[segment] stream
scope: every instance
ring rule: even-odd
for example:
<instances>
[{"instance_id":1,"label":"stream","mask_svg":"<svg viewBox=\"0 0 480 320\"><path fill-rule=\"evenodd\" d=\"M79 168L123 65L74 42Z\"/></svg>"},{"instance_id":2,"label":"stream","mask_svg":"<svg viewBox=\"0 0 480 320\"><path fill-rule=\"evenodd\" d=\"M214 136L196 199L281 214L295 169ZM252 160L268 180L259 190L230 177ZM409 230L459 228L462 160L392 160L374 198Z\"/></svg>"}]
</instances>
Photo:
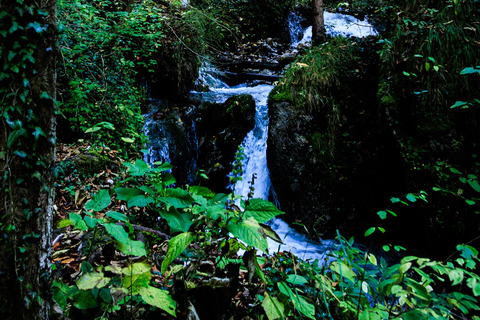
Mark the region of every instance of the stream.
<instances>
[{"instance_id":1,"label":"stream","mask_svg":"<svg viewBox=\"0 0 480 320\"><path fill-rule=\"evenodd\" d=\"M251 94L256 103L255 126L247 135L241 145L244 149L245 158L243 162L244 173L241 180L231 187L235 194L241 195L246 198L249 192L253 174L255 174L253 198L270 199L275 199L275 194L271 185L267 163L268 113L267 98L274 85L270 84L251 84L245 83L230 87L219 78L220 72L205 63L200 71L200 76L198 81L209 88L209 92L191 92L192 97L205 101L223 103L231 96L243 94ZM335 245L334 240L324 240L314 241L299 233L278 217L269 222L272 229L283 239L284 244L280 244L268 238L270 253L281 251L289 251L304 260L309 259L323 261L326 255ZM333 36L356 37L364 37L370 35L376 35L377 31L366 21L361 21L351 16L334 13L325 12L325 25L328 34ZM150 151L146 156L145 160L150 163L158 160L169 161L169 147L167 139L158 137L167 137L169 134L163 126L153 120L149 120L145 127L145 133L151 140L149 147ZM291 47L294 51L300 44L307 45L311 41L312 27L304 28L300 26L303 18L291 12L288 20L292 42ZM282 204L276 203L280 210Z\"/></svg>"}]
</instances>

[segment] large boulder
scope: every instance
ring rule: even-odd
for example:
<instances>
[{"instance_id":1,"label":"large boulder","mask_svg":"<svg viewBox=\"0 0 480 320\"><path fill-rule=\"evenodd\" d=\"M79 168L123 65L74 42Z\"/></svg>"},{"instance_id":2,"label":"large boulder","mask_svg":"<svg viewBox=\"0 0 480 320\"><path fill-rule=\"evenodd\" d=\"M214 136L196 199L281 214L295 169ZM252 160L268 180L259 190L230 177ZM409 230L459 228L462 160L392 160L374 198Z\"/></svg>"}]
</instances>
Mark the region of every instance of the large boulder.
<instances>
[{"instance_id":1,"label":"large boulder","mask_svg":"<svg viewBox=\"0 0 480 320\"><path fill-rule=\"evenodd\" d=\"M205 102L200 106L196 117L198 144L198 168L204 170L209 178L201 184L217 191L225 191L229 184L228 174L232 171L232 164L236 152L239 146L249 131L253 129L255 122L255 101L251 95L244 94L229 98L225 103L220 104Z\"/></svg>"},{"instance_id":2,"label":"large boulder","mask_svg":"<svg viewBox=\"0 0 480 320\"><path fill-rule=\"evenodd\" d=\"M343 234L352 235L362 233L372 224L375 214L401 186L402 164L393 135L384 116L379 112L376 95L377 89L377 70L374 61L368 61L368 56L375 49L367 43L363 46L342 43L333 42L320 51L309 55L310 59L299 62L292 77L304 72L306 77L317 72L317 79L326 78L330 81L315 83L302 77L294 78L290 87L280 85L272 91L269 101L269 113L270 119L267 156L272 183L286 220L301 223L320 234L334 237L337 229ZM332 61L331 66L339 69L331 71L326 58L341 52L344 60L351 60L343 64ZM316 84L321 92L307 91ZM318 71L307 69L322 63ZM306 85L307 90L298 88L302 83ZM291 88L296 85L296 94ZM317 97L309 100L303 97Z\"/></svg>"}]
</instances>

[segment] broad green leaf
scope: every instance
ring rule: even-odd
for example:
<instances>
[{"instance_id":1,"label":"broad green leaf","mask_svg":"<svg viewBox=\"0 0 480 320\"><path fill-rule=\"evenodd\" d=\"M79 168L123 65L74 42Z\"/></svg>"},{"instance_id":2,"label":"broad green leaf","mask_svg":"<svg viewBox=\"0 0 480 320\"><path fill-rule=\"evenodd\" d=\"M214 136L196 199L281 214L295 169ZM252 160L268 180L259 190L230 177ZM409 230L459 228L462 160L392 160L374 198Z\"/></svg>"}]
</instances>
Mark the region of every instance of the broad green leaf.
<instances>
[{"instance_id":1,"label":"broad green leaf","mask_svg":"<svg viewBox=\"0 0 480 320\"><path fill-rule=\"evenodd\" d=\"M167 253L162 263L161 270L162 274L165 274L170 263L182 253L194 239L194 235L189 232L185 232L180 234L169 240Z\"/></svg>"},{"instance_id":2,"label":"broad green leaf","mask_svg":"<svg viewBox=\"0 0 480 320\"><path fill-rule=\"evenodd\" d=\"M197 186L191 186L188 190L194 194L196 194L202 196L208 199L210 199L214 197L215 195L215 193L209 189L205 187Z\"/></svg>"},{"instance_id":3,"label":"broad green leaf","mask_svg":"<svg viewBox=\"0 0 480 320\"><path fill-rule=\"evenodd\" d=\"M243 241L248 245L259 249L268 254L268 244L266 240L266 236L262 228L255 219L251 217L246 220L244 220L240 223L237 224L233 223L228 224L227 228L234 236Z\"/></svg>"},{"instance_id":4,"label":"broad green leaf","mask_svg":"<svg viewBox=\"0 0 480 320\"><path fill-rule=\"evenodd\" d=\"M151 266L148 264L144 262L140 262L129 265L128 267L122 268L121 273L125 275L130 275L134 274L136 275L143 274L151 271Z\"/></svg>"},{"instance_id":5,"label":"broad green leaf","mask_svg":"<svg viewBox=\"0 0 480 320\"><path fill-rule=\"evenodd\" d=\"M126 255L139 256L146 256L145 244L144 243L140 241L132 240L128 238L127 241L123 242L119 242L119 241L115 243L115 247Z\"/></svg>"},{"instance_id":6,"label":"broad green leaf","mask_svg":"<svg viewBox=\"0 0 480 320\"><path fill-rule=\"evenodd\" d=\"M146 207L146 206L154 201L153 197L143 194L142 194L131 197L127 202L127 207L130 208L135 206L138 207Z\"/></svg>"},{"instance_id":7,"label":"broad green leaf","mask_svg":"<svg viewBox=\"0 0 480 320\"><path fill-rule=\"evenodd\" d=\"M76 282L77 287L81 290L90 290L96 288L100 288L104 287L109 283L111 279L107 277L104 276L103 273L97 272L92 272L88 273L82 274Z\"/></svg>"},{"instance_id":8,"label":"broad green leaf","mask_svg":"<svg viewBox=\"0 0 480 320\"><path fill-rule=\"evenodd\" d=\"M479 253L478 250L473 247L468 245L461 244L456 247L458 251L461 251L461 256L465 258L466 259L471 259L477 257Z\"/></svg>"},{"instance_id":9,"label":"broad green leaf","mask_svg":"<svg viewBox=\"0 0 480 320\"><path fill-rule=\"evenodd\" d=\"M476 180L468 180L468 184L476 191L480 193L480 185L478 181Z\"/></svg>"},{"instance_id":10,"label":"broad green leaf","mask_svg":"<svg viewBox=\"0 0 480 320\"><path fill-rule=\"evenodd\" d=\"M352 268L343 262L339 261L335 261L330 264L330 269L332 270L343 277L347 278L349 280L354 283L356 275Z\"/></svg>"},{"instance_id":11,"label":"broad green leaf","mask_svg":"<svg viewBox=\"0 0 480 320\"><path fill-rule=\"evenodd\" d=\"M136 188L128 188L120 187L115 189L116 195L117 193L116 199L119 200L127 201L131 198L138 195L142 195L145 193L144 192Z\"/></svg>"},{"instance_id":12,"label":"broad green leaf","mask_svg":"<svg viewBox=\"0 0 480 320\"><path fill-rule=\"evenodd\" d=\"M88 227L90 228L94 228L99 222L99 220L91 217L92 216L86 215L85 214L84 220Z\"/></svg>"},{"instance_id":13,"label":"broad green leaf","mask_svg":"<svg viewBox=\"0 0 480 320\"><path fill-rule=\"evenodd\" d=\"M302 285L308 283L308 281L302 276L293 274L289 274L291 275L288 275L286 281L294 285Z\"/></svg>"},{"instance_id":14,"label":"broad green leaf","mask_svg":"<svg viewBox=\"0 0 480 320\"><path fill-rule=\"evenodd\" d=\"M451 109L459 107L462 107L468 105L468 103L464 101L456 101L455 104L450 107Z\"/></svg>"},{"instance_id":15,"label":"broad green leaf","mask_svg":"<svg viewBox=\"0 0 480 320\"><path fill-rule=\"evenodd\" d=\"M452 269L454 270L449 270L448 273L449 278L452 283L452 285L456 285L459 284L463 281L464 277L464 272L460 269Z\"/></svg>"},{"instance_id":16,"label":"broad green leaf","mask_svg":"<svg viewBox=\"0 0 480 320\"><path fill-rule=\"evenodd\" d=\"M176 188L178 189L167 189L165 190L168 195L167 197L159 197L158 200L168 205L170 205L177 209L180 208L186 208L193 204L194 200L188 192L184 190L180 189Z\"/></svg>"},{"instance_id":17,"label":"broad green leaf","mask_svg":"<svg viewBox=\"0 0 480 320\"><path fill-rule=\"evenodd\" d=\"M264 297L262 304L262 306L269 320L274 320L279 318L284 319L284 316L285 308L282 302L281 302L275 297L270 297L267 292L265 292Z\"/></svg>"},{"instance_id":18,"label":"broad green leaf","mask_svg":"<svg viewBox=\"0 0 480 320\"><path fill-rule=\"evenodd\" d=\"M476 69L475 67L468 67L463 69L460 73L462 75L468 74L479 73L480 75L480 69L477 65Z\"/></svg>"},{"instance_id":19,"label":"broad green leaf","mask_svg":"<svg viewBox=\"0 0 480 320\"><path fill-rule=\"evenodd\" d=\"M102 210L109 206L111 202L111 197L110 199L109 191L106 189L102 189L92 197L92 199L88 201L85 205L85 210L101 211Z\"/></svg>"},{"instance_id":20,"label":"broad green leaf","mask_svg":"<svg viewBox=\"0 0 480 320\"><path fill-rule=\"evenodd\" d=\"M367 237L373 233L376 229L375 227L373 227L369 228L365 233L364 236Z\"/></svg>"},{"instance_id":21,"label":"broad green leaf","mask_svg":"<svg viewBox=\"0 0 480 320\"><path fill-rule=\"evenodd\" d=\"M127 216L125 214L113 211L110 211L106 213L106 217L107 216L117 221L121 221L126 222L129 220Z\"/></svg>"},{"instance_id":22,"label":"broad green leaf","mask_svg":"<svg viewBox=\"0 0 480 320\"><path fill-rule=\"evenodd\" d=\"M406 199L413 203L414 202L418 201L417 200L416 198L412 193L411 195L410 193L406 195Z\"/></svg>"},{"instance_id":23,"label":"broad green leaf","mask_svg":"<svg viewBox=\"0 0 480 320\"><path fill-rule=\"evenodd\" d=\"M284 213L277 209L277 207L272 203L268 201L261 199L251 199L246 207L245 212L246 217L252 217L259 223L263 223L267 222L276 216Z\"/></svg>"},{"instance_id":24,"label":"broad green leaf","mask_svg":"<svg viewBox=\"0 0 480 320\"><path fill-rule=\"evenodd\" d=\"M96 298L95 298L90 290L86 291L81 290L72 296L73 303L75 307L81 310L83 310L97 307L98 305Z\"/></svg>"},{"instance_id":25,"label":"broad green leaf","mask_svg":"<svg viewBox=\"0 0 480 320\"><path fill-rule=\"evenodd\" d=\"M143 287L138 289L138 291L143 300L148 304L156 307L161 309L165 311L172 316L176 317L176 303L167 291L156 288L151 286Z\"/></svg>"},{"instance_id":26,"label":"broad green leaf","mask_svg":"<svg viewBox=\"0 0 480 320\"><path fill-rule=\"evenodd\" d=\"M467 279L467 286L472 289L474 295L476 296L480 296L480 282L478 278L474 277L471 277Z\"/></svg>"},{"instance_id":27,"label":"broad green leaf","mask_svg":"<svg viewBox=\"0 0 480 320\"><path fill-rule=\"evenodd\" d=\"M122 163L128 168L128 173L132 176L144 176L149 170L150 172L150 166L144 161L140 159L136 159L135 163L133 164L126 162Z\"/></svg>"},{"instance_id":28,"label":"broad green leaf","mask_svg":"<svg viewBox=\"0 0 480 320\"><path fill-rule=\"evenodd\" d=\"M143 287L147 287L150 283L151 275L150 266L144 263L136 263L122 270L125 275L123 279L123 286L133 294L137 294L139 289Z\"/></svg>"},{"instance_id":29,"label":"broad green leaf","mask_svg":"<svg viewBox=\"0 0 480 320\"><path fill-rule=\"evenodd\" d=\"M383 221L384 218L385 220L387 216L387 212L385 211L378 211L377 214Z\"/></svg>"},{"instance_id":30,"label":"broad green leaf","mask_svg":"<svg viewBox=\"0 0 480 320\"><path fill-rule=\"evenodd\" d=\"M27 136L27 132L26 129L22 128L19 128L19 129L12 131L9 136L7 140L7 148L11 148L21 136Z\"/></svg>"},{"instance_id":31,"label":"broad green leaf","mask_svg":"<svg viewBox=\"0 0 480 320\"><path fill-rule=\"evenodd\" d=\"M406 278L406 283L414 290L414 294L421 298L423 300L425 304L429 304L432 298L430 294L425 286L410 278Z\"/></svg>"},{"instance_id":32,"label":"broad green leaf","mask_svg":"<svg viewBox=\"0 0 480 320\"><path fill-rule=\"evenodd\" d=\"M118 241L123 244L127 243L129 239L128 234L122 226L111 223L105 223L103 225L107 232L114 238Z\"/></svg>"},{"instance_id":33,"label":"broad green leaf","mask_svg":"<svg viewBox=\"0 0 480 320\"><path fill-rule=\"evenodd\" d=\"M79 214L72 212L69 215L70 220L74 223L74 227L83 231L89 230L88 229L88 227L85 222Z\"/></svg>"},{"instance_id":34,"label":"broad green leaf","mask_svg":"<svg viewBox=\"0 0 480 320\"><path fill-rule=\"evenodd\" d=\"M166 220L168 225L175 231L187 232L194 221L193 218L193 214L190 212L182 213L178 212L175 208L171 207L169 211L159 211L161 217Z\"/></svg>"},{"instance_id":35,"label":"broad green leaf","mask_svg":"<svg viewBox=\"0 0 480 320\"><path fill-rule=\"evenodd\" d=\"M428 315L423 313L422 311L418 309L413 309L415 310L411 310L403 314L403 319L406 320L416 320L431 319Z\"/></svg>"}]
</instances>

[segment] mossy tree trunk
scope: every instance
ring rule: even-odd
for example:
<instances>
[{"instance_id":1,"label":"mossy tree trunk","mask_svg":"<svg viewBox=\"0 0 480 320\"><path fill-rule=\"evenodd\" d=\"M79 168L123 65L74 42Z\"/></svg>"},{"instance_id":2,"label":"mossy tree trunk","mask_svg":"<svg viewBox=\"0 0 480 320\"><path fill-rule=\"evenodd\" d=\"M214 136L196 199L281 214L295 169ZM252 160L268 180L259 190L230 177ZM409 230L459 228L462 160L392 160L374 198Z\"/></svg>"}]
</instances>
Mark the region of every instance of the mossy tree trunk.
<instances>
[{"instance_id":1,"label":"mossy tree trunk","mask_svg":"<svg viewBox=\"0 0 480 320\"><path fill-rule=\"evenodd\" d=\"M54 190L53 164L55 153L55 134L56 130L55 111L55 92L56 74L55 70L56 48L56 0L35 1L31 0L18 1L12 0L2 0L0 4L0 62L2 69L0 77L0 319L49 319L51 312L51 254Z\"/></svg>"},{"instance_id":2,"label":"mossy tree trunk","mask_svg":"<svg viewBox=\"0 0 480 320\"><path fill-rule=\"evenodd\" d=\"M316 45L321 44L325 39L325 30L324 17L323 4L323 0L312 0L313 15L314 19L312 29L312 34L313 44Z\"/></svg>"}]
</instances>

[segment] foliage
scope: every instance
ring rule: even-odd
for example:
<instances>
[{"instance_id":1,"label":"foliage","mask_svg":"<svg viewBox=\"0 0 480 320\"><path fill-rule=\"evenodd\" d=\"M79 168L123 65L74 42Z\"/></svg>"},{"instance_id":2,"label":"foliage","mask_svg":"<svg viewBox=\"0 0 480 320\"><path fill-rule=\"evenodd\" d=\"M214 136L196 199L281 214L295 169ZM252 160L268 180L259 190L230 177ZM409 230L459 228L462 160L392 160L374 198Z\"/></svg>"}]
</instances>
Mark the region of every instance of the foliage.
<instances>
[{"instance_id":1,"label":"foliage","mask_svg":"<svg viewBox=\"0 0 480 320\"><path fill-rule=\"evenodd\" d=\"M191 3L206 11L214 13L223 17L230 17L226 19L236 20L239 25L243 35L247 38L258 38L275 35L277 36L281 35L281 31L286 29L285 22L287 16L295 4L295 0L287 0L277 1L273 0L257 1L235 0L196 0ZM267 20L265 17L269 17Z\"/></svg>"},{"instance_id":2,"label":"foliage","mask_svg":"<svg viewBox=\"0 0 480 320\"><path fill-rule=\"evenodd\" d=\"M324 127L328 137L328 148L323 148L322 153L333 154L334 147L340 119L340 101L348 91L345 79L354 79L360 76L360 72L355 63L359 59L356 55L358 48L353 42L346 38L336 37L318 47L313 47L303 55L287 69L283 78L270 95L269 99L273 101L292 101L297 107L302 108L305 112L318 114L325 119ZM321 145L317 138L317 145Z\"/></svg>"},{"instance_id":3,"label":"foliage","mask_svg":"<svg viewBox=\"0 0 480 320\"><path fill-rule=\"evenodd\" d=\"M166 284L180 276L185 286L191 290L198 286L224 286L229 284L232 279L215 277L202 271L203 259L220 251L224 253L216 262L218 270L225 269L229 263L239 263L235 260L238 249L256 248L268 253L266 237L271 237L278 241L278 236L264 223L282 213L272 204L259 198L241 202L240 207L232 203L237 198L232 195L216 194L204 187L191 187L187 190L171 187L175 180L171 174L167 172L172 167L166 163L156 163L157 167L153 168L140 159L132 163L125 162L129 175L115 187L116 200L124 202L129 211L128 215L121 212L108 210L112 202L109 191L105 189L99 191L85 205L85 210L83 215L72 212L69 218L61 221L59 225L63 227L71 225L75 228L91 234L85 253L91 255L112 244L117 251L136 260L141 257L147 262L128 263L123 269L108 264L93 266L84 262L81 273L73 286L59 282L54 285L56 302L66 311L74 307L80 309L100 308L102 312L118 314L119 306L130 301L141 301L160 308L171 315L175 315L175 303L167 292L159 289L151 284L151 270L157 261L148 259L146 244L153 244L130 239L132 232L135 227L132 222L146 221L142 215L149 215L159 219L175 236L171 238L164 233L164 239L168 239L168 249L163 258L160 271ZM183 256L196 263L186 270L172 263ZM138 214L138 208L149 208L146 212ZM181 299L176 288L176 299ZM201 283L197 282L199 278L203 279Z\"/></svg>"}]
</instances>

